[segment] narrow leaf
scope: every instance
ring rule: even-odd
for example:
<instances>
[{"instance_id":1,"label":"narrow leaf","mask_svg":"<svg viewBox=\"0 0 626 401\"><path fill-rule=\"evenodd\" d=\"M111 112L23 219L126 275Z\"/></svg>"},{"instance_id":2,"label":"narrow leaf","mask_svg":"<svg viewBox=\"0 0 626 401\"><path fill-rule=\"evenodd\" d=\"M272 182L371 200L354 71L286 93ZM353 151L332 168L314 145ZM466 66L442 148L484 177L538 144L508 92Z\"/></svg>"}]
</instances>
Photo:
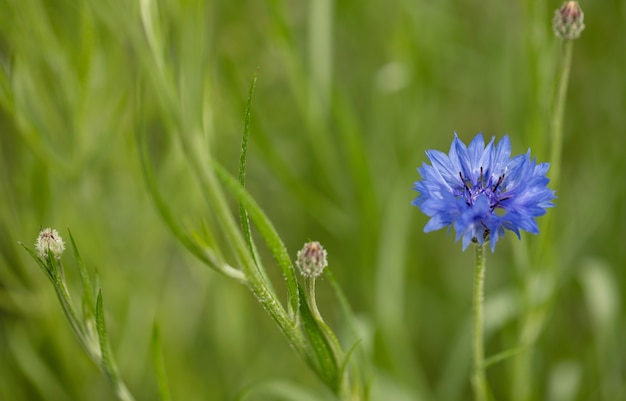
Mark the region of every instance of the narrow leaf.
<instances>
[{"instance_id":1,"label":"narrow leaf","mask_svg":"<svg viewBox=\"0 0 626 401\"><path fill-rule=\"evenodd\" d=\"M253 95L257 79L257 74L255 73L250 87L244 120L244 128L242 137L239 172L239 182L243 188L245 186L247 152L249 133L251 110L252 97ZM251 238L250 225L245 207L240 203L240 215L242 227L246 241L251 249Z\"/></svg>"},{"instance_id":2,"label":"narrow leaf","mask_svg":"<svg viewBox=\"0 0 626 401\"><path fill-rule=\"evenodd\" d=\"M208 266L225 275L236 279L241 282L245 282L245 278L240 271L232 269L225 269L216 256L217 255L203 248L195 241L193 236L188 235L178 223L168 205L159 190L158 185L154 176L141 140L138 133L137 139L142 172L150 195L162 219L170 231L187 250Z\"/></svg>"},{"instance_id":3,"label":"narrow leaf","mask_svg":"<svg viewBox=\"0 0 626 401\"><path fill-rule=\"evenodd\" d=\"M300 314L306 332L316 358L315 364L316 372L323 382L327 385L337 394L339 390L339 386L341 382L341 378L339 375L339 368L336 361L332 346L328 340L324 332L310 311L306 297L305 292L301 289L299 293L301 297L300 302Z\"/></svg>"},{"instance_id":4,"label":"narrow leaf","mask_svg":"<svg viewBox=\"0 0 626 401\"><path fill-rule=\"evenodd\" d=\"M151 348L152 354L152 358L158 385L159 394L162 401L171 401L172 399L165 370L165 366L160 336L160 331L157 322L155 322L153 328Z\"/></svg>"},{"instance_id":5,"label":"narrow leaf","mask_svg":"<svg viewBox=\"0 0 626 401\"><path fill-rule=\"evenodd\" d=\"M514 348L500 352L497 354L490 357L485 360L484 365L485 369L489 367L506 359L510 358L528 350L527 348L523 347Z\"/></svg>"},{"instance_id":6,"label":"narrow leaf","mask_svg":"<svg viewBox=\"0 0 626 401\"><path fill-rule=\"evenodd\" d=\"M86 344L84 324L83 324L75 310L67 287L64 279L61 275L62 267L50 249L48 249L48 262L52 276L52 279L55 290L64 312L69 322L82 343Z\"/></svg>"},{"instance_id":7,"label":"narrow leaf","mask_svg":"<svg viewBox=\"0 0 626 401\"><path fill-rule=\"evenodd\" d=\"M249 136L252 99L257 79L257 73L255 72L253 79L251 83L245 112L244 123L244 128L242 137L239 172L239 182L243 188L245 187L246 181L246 169L248 142ZM260 273L268 284L272 284L271 283L263 267L255 245L252 238L250 222L246 208L240 201L239 203L240 221L245 241L256 265Z\"/></svg>"},{"instance_id":8,"label":"narrow leaf","mask_svg":"<svg viewBox=\"0 0 626 401\"><path fill-rule=\"evenodd\" d=\"M93 319L95 316L95 299L92 284L84 262L81 257L74 239L69 228L68 231L72 247L75 259L79 269L82 286L82 300L83 312L85 321Z\"/></svg>"},{"instance_id":9,"label":"narrow leaf","mask_svg":"<svg viewBox=\"0 0 626 401\"><path fill-rule=\"evenodd\" d=\"M160 192L146 153L141 143L138 144L139 149L141 165L144 178L150 195L161 217L171 232L192 254L204 262L209 264L202 251L185 233L181 226L177 222L172 212ZM138 142L142 141L138 137Z\"/></svg>"},{"instance_id":10,"label":"narrow leaf","mask_svg":"<svg viewBox=\"0 0 626 401\"><path fill-rule=\"evenodd\" d=\"M342 370L346 369L345 365L349 362L351 354L356 350L356 345L360 344L361 340L361 334L355 319L354 314L348 300L332 272L330 268L326 268L324 272L325 276L329 281L341 308L342 312L353 335L358 338L345 357L344 366ZM369 371L367 361L362 347L360 346L357 359L361 362L360 363L356 362L353 366L357 367L362 381L368 381Z\"/></svg>"},{"instance_id":11,"label":"narrow leaf","mask_svg":"<svg viewBox=\"0 0 626 401\"><path fill-rule=\"evenodd\" d=\"M50 261L47 263L43 260L33 251L20 242L19 244L26 250L37 263L41 269L51 282L63 311L68 321L79 341L86 351L88 349L87 342L84 326L78 317L75 311L66 286L59 274L56 260L50 251L48 256Z\"/></svg>"},{"instance_id":12,"label":"narrow leaf","mask_svg":"<svg viewBox=\"0 0 626 401\"><path fill-rule=\"evenodd\" d=\"M120 381L117 369L111 349L110 342L107 331L105 321L101 289L98 293L96 305L96 326L100 344L101 358L100 364L105 374L112 384L116 387Z\"/></svg>"},{"instance_id":13,"label":"narrow leaf","mask_svg":"<svg viewBox=\"0 0 626 401\"><path fill-rule=\"evenodd\" d=\"M346 373L348 365L354 352L360 344L362 340L358 338L353 344L348 351L345 357L340 369L339 376L341 378L343 378Z\"/></svg>"},{"instance_id":14,"label":"narrow leaf","mask_svg":"<svg viewBox=\"0 0 626 401\"><path fill-rule=\"evenodd\" d=\"M22 246L30 255L36 262L41 269L51 282L54 283L54 279L52 274L50 270L41 258L33 251L29 248L23 243L22 242L18 242L18 244Z\"/></svg>"},{"instance_id":15,"label":"narrow leaf","mask_svg":"<svg viewBox=\"0 0 626 401\"><path fill-rule=\"evenodd\" d=\"M245 208L269 248L282 271L286 280L290 315L294 313L298 310L298 299L299 301L297 282L294 269L289 255L285 246L272 223L264 213L253 198L239 182L227 171L217 161L213 160L212 163L218 178L222 183L237 199Z\"/></svg>"}]
</instances>

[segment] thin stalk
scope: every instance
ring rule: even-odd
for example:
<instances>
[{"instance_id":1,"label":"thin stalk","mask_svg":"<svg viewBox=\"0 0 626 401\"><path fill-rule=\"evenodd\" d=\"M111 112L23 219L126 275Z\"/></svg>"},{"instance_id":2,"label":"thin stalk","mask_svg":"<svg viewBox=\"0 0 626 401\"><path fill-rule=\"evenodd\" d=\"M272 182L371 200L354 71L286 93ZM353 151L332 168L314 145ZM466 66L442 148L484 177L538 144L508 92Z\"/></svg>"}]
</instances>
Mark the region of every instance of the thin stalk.
<instances>
[{"instance_id":1,"label":"thin stalk","mask_svg":"<svg viewBox=\"0 0 626 401\"><path fill-rule=\"evenodd\" d=\"M127 388L123 382L118 382L116 387L115 389L115 393L117 397L120 401L135 401L134 397L132 395Z\"/></svg>"},{"instance_id":2,"label":"thin stalk","mask_svg":"<svg viewBox=\"0 0 626 401\"><path fill-rule=\"evenodd\" d=\"M316 302L315 287L316 277L305 277L305 283L304 290L306 294L307 303L312 316L316 321L327 340L337 361L341 361L346 362L344 353L333 331L327 326L320 313ZM341 375L339 388L338 388L336 393L341 400L353 400L351 389L349 385L348 373L345 364L341 368Z\"/></svg>"},{"instance_id":3,"label":"thin stalk","mask_svg":"<svg viewBox=\"0 0 626 401\"><path fill-rule=\"evenodd\" d=\"M563 43L563 54L560 69L560 77L555 100L554 109L551 122L551 146L550 151L551 173L551 187L558 188L561 171L561 161L563 138L563 124L568 85L572 59L573 49L573 40L565 40Z\"/></svg>"},{"instance_id":4,"label":"thin stalk","mask_svg":"<svg viewBox=\"0 0 626 401\"><path fill-rule=\"evenodd\" d=\"M473 305L473 351L474 359L473 368L474 372L472 381L474 389L475 401L487 401L487 383L485 371L484 354L483 315L484 317L484 281L486 265L486 258L485 253L486 243L483 244L475 246L475 267L474 282Z\"/></svg>"},{"instance_id":5,"label":"thin stalk","mask_svg":"<svg viewBox=\"0 0 626 401\"><path fill-rule=\"evenodd\" d=\"M558 81L550 125L550 167L549 176L551 180L550 186L558 191L560 183L563 140L563 125L568 86L573 54L573 40L563 40L562 45L562 56L557 77ZM542 238L535 258L543 262L534 266L531 274L535 277L539 274L548 273L552 278L558 275L558 267L553 250L555 238L553 221L555 217L553 212L547 214L542 221L540 230ZM542 330L548 313L548 309L535 306L531 306L523 319L520 331L519 347L531 350ZM514 399L520 401L526 401L531 399L532 392L531 379L532 352L527 352L516 358L514 370L513 391ZM533 295L526 284L526 294L529 304L533 305L532 299Z\"/></svg>"},{"instance_id":6,"label":"thin stalk","mask_svg":"<svg viewBox=\"0 0 626 401\"><path fill-rule=\"evenodd\" d=\"M557 90L555 96L553 110L550 125L550 169L549 174L551 187L557 190L560 184L563 138L563 124L569 78L572 60L573 48L573 40L564 40L562 43L562 56L559 71ZM551 227L552 225L553 213L549 213L542 222L541 231L543 235L541 254L545 254L548 246L552 243Z\"/></svg>"},{"instance_id":7,"label":"thin stalk","mask_svg":"<svg viewBox=\"0 0 626 401\"><path fill-rule=\"evenodd\" d=\"M310 277L306 276L305 279L305 290L307 298L309 308L313 317L320 322L324 322L324 321L319 311L316 303L315 290L315 285L316 277Z\"/></svg>"}]
</instances>

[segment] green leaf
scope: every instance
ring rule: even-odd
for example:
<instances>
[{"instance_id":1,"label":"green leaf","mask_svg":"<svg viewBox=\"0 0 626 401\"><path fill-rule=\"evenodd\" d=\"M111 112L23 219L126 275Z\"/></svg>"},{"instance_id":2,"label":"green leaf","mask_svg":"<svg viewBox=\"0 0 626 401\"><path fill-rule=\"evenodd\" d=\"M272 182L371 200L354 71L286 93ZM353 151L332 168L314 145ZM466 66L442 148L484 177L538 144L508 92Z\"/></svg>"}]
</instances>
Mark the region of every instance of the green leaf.
<instances>
[{"instance_id":1,"label":"green leaf","mask_svg":"<svg viewBox=\"0 0 626 401\"><path fill-rule=\"evenodd\" d=\"M341 380L340 372L332 345L329 340L324 330L319 324L312 314L308 304L304 290L301 287L299 293L301 297L300 302L300 315L307 335L315 356L314 369L323 382L327 385L337 394L339 391Z\"/></svg>"},{"instance_id":2,"label":"green leaf","mask_svg":"<svg viewBox=\"0 0 626 401\"><path fill-rule=\"evenodd\" d=\"M18 244L22 246L30 255L36 262L41 269L48 278L54 285L54 278L50 268L47 265L38 255L24 244L22 242L18 242Z\"/></svg>"},{"instance_id":3,"label":"green leaf","mask_svg":"<svg viewBox=\"0 0 626 401\"><path fill-rule=\"evenodd\" d=\"M226 268L219 257L220 255L205 247L200 242L196 240L195 234L189 235L185 231L178 223L174 215L159 190L158 185L154 176L145 150L139 134L137 136L138 148L143 176L147 186L148 191L162 219L170 231L187 250L208 266L221 273L229 277L234 278L241 282L245 282L245 276L238 270L231 268Z\"/></svg>"},{"instance_id":4,"label":"green leaf","mask_svg":"<svg viewBox=\"0 0 626 401\"><path fill-rule=\"evenodd\" d=\"M60 264L49 248L48 251L48 262L52 277L52 281L59 300L65 314L75 333L79 338L84 347L86 347L87 341L85 335L85 330L83 322L79 318L75 310L67 287L65 283L64 278L61 274L62 268Z\"/></svg>"},{"instance_id":5,"label":"green leaf","mask_svg":"<svg viewBox=\"0 0 626 401\"><path fill-rule=\"evenodd\" d=\"M19 244L26 250L37 263L53 285L54 289L63 311L68 321L79 341L86 351L89 349L84 326L75 311L67 288L62 278L59 273L59 268L55 257L50 250L48 258L45 262L33 251L20 242Z\"/></svg>"},{"instance_id":6,"label":"green leaf","mask_svg":"<svg viewBox=\"0 0 626 401\"><path fill-rule=\"evenodd\" d=\"M210 264L204 253L184 231L182 227L178 224L176 219L160 192L145 150L142 142L138 135L138 144L140 160L143 174L147 187L149 193L156 207L158 212L170 231L192 254L204 262Z\"/></svg>"},{"instance_id":7,"label":"green leaf","mask_svg":"<svg viewBox=\"0 0 626 401\"><path fill-rule=\"evenodd\" d=\"M341 378L343 378L346 373L348 365L354 352L361 343L362 341L363 340L359 339L355 341L346 354L340 369L339 376Z\"/></svg>"},{"instance_id":8,"label":"green leaf","mask_svg":"<svg viewBox=\"0 0 626 401\"><path fill-rule=\"evenodd\" d=\"M119 376L112 353L104 316L103 303L101 290L98 290L98 293L96 305L96 326L100 344L101 358L100 364L106 376L115 387L119 381Z\"/></svg>"},{"instance_id":9,"label":"green leaf","mask_svg":"<svg viewBox=\"0 0 626 401\"><path fill-rule=\"evenodd\" d=\"M249 135L252 99L257 79L257 73L255 72L253 79L251 83L245 112L244 123L244 128L242 137L239 172L239 182L243 188L245 187L246 177L246 170L247 152ZM246 243L259 272L263 277L266 283L271 284L271 282L267 276L265 269L263 267L255 245L252 238L251 229L247 210L245 206L239 201L240 222Z\"/></svg>"},{"instance_id":10,"label":"green leaf","mask_svg":"<svg viewBox=\"0 0 626 401\"><path fill-rule=\"evenodd\" d=\"M172 399L165 370L165 366L160 336L160 331L157 322L155 322L153 328L151 347L152 354L152 358L158 385L159 394L162 401L171 401Z\"/></svg>"},{"instance_id":11,"label":"green leaf","mask_svg":"<svg viewBox=\"0 0 626 401\"><path fill-rule=\"evenodd\" d=\"M484 363L484 368L486 369L491 366L504 360L515 356L528 350L528 348L522 347L517 347L515 348L509 349L498 353L486 359Z\"/></svg>"},{"instance_id":12,"label":"green leaf","mask_svg":"<svg viewBox=\"0 0 626 401\"><path fill-rule=\"evenodd\" d=\"M245 208L273 255L282 270L287 286L290 317L298 310L299 295L298 297L298 287L294 269L290 258L285 246L272 223L264 213L253 198L241 184L223 167L216 161L212 159L212 164L218 178L222 183L231 193Z\"/></svg>"},{"instance_id":13,"label":"green leaf","mask_svg":"<svg viewBox=\"0 0 626 401\"><path fill-rule=\"evenodd\" d=\"M116 395L120 401L134 401L134 396L129 392L119 374L111 349L110 341L108 335L105 322L102 295L101 290L98 290L98 293L96 305L96 327L99 339L100 349L101 353L100 366L111 384Z\"/></svg>"},{"instance_id":14,"label":"green leaf","mask_svg":"<svg viewBox=\"0 0 626 401\"><path fill-rule=\"evenodd\" d=\"M76 244L70 230L68 229L70 240L72 246L75 259L79 269L82 286L82 303L84 318L87 321L95 318L95 299L92 284L85 264L79 252Z\"/></svg>"},{"instance_id":15,"label":"green leaf","mask_svg":"<svg viewBox=\"0 0 626 401\"><path fill-rule=\"evenodd\" d=\"M245 186L246 164L250 122L252 98L254 91L257 78L256 72L250 86L249 95L246 107L244 122L244 129L242 137L239 172L239 182L243 188ZM248 216L244 205L240 203L240 213L241 223L245 238L252 252L252 243L250 226Z\"/></svg>"}]
</instances>

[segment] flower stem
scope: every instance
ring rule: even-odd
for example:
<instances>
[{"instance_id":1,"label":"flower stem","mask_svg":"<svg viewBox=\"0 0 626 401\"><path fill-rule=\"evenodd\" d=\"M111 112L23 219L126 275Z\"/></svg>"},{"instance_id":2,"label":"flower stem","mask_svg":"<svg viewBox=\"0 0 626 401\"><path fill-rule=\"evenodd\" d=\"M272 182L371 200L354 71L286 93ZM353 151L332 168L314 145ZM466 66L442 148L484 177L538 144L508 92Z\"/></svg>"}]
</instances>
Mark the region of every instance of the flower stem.
<instances>
[{"instance_id":1,"label":"flower stem","mask_svg":"<svg viewBox=\"0 0 626 401\"><path fill-rule=\"evenodd\" d=\"M486 243L483 244L475 246L475 265L474 282L473 305L473 347L474 359L473 370L474 370L472 383L473 383L475 398L476 401L487 401L487 383L485 371L484 356L483 329L484 301L484 282L486 263L486 258L485 253Z\"/></svg>"},{"instance_id":2,"label":"flower stem","mask_svg":"<svg viewBox=\"0 0 626 401\"><path fill-rule=\"evenodd\" d=\"M305 290L307 298L309 308L313 317L320 322L324 322L318 308L316 303L315 292L315 283L316 277L305 277Z\"/></svg>"},{"instance_id":3,"label":"flower stem","mask_svg":"<svg viewBox=\"0 0 626 401\"><path fill-rule=\"evenodd\" d=\"M544 326L548 315L548 310L544 305L538 306L532 302L535 296L530 286L534 278L543 275L542 282L554 282L558 274L558 261L554 253L556 238L556 234L554 222L555 216L553 212L547 214L541 223L541 241L534 259L542 261L531 266L530 275L525 286L526 296L530 304L523 318L519 331L519 348L532 349ZM562 53L559 68L558 81L551 118L550 135L550 167L549 174L551 187L558 191L560 185L563 138L563 123L572 58L574 40L562 40ZM533 387L528 383L532 383L532 352L525 352L515 359L512 390L513 399L519 401L527 401L531 399ZM555 291L552 286L549 291Z\"/></svg>"},{"instance_id":4,"label":"flower stem","mask_svg":"<svg viewBox=\"0 0 626 401\"><path fill-rule=\"evenodd\" d=\"M551 148L550 152L551 172L551 183L553 188L558 188L561 166L561 159L563 139L563 123L567 92L572 59L573 47L573 40L563 40L563 54L559 74L560 76L556 95L551 123Z\"/></svg>"}]
</instances>

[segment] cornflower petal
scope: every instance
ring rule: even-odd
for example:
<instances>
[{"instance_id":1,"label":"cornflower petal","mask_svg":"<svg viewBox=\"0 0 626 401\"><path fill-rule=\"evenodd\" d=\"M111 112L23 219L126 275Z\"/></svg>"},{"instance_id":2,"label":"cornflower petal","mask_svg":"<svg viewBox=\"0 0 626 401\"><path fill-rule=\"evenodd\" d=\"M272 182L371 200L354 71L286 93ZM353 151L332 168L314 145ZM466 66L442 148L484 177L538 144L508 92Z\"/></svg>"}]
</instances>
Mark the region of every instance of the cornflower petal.
<instances>
[{"instance_id":1,"label":"cornflower petal","mask_svg":"<svg viewBox=\"0 0 626 401\"><path fill-rule=\"evenodd\" d=\"M549 180L546 176L550 163L536 163L535 159L530 159L530 149L524 154L511 157L511 143L507 134L496 145L494 136L486 146L481 133L477 134L467 147L455 134L448 154L435 150L429 150L425 153L432 165L424 164L417 170L423 179L415 183L414 188L420 195L411 202L430 218L424 229L425 233L447 227L455 229L455 241L461 240L464 251L471 242L482 244L489 241L492 252L499 238L503 237L506 229L512 231L520 238L520 229L537 235L539 231L535 218L545 214L547 208L553 207L554 191L547 187Z\"/></svg>"}]
</instances>

